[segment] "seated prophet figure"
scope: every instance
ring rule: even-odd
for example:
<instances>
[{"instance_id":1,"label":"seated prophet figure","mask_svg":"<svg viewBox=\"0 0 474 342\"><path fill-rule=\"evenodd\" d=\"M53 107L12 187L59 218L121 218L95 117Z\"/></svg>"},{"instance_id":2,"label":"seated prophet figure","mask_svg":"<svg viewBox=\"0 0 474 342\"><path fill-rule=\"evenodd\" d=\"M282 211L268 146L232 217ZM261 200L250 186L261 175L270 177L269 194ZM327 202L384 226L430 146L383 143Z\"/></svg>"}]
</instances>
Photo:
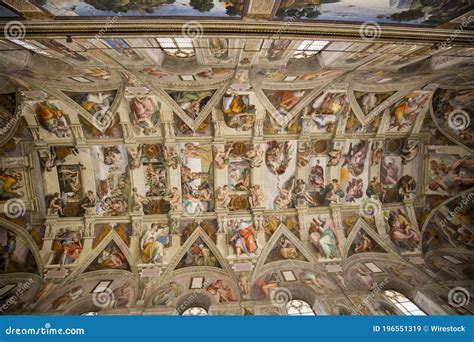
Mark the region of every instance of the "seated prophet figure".
<instances>
[{"instance_id":1,"label":"seated prophet figure","mask_svg":"<svg viewBox=\"0 0 474 342\"><path fill-rule=\"evenodd\" d=\"M22 181L23 177L20 172L3 171L5 172L0 172L0 199L6 199L23 196L24 194L20 189L24 187Z\"/></svg>"},{"instance_id":2,"label":"seated prophet figure","mask_svg":"<svg viewBox=\"0 0 474 342\"><path fill-rule=\"evenodd\" d=\"M390 231L389 234L391 239L397 246L402 248L406 248L412 251L416 248L420 240L417 232L413 229L409 220L402 212L399 208L396 213L391 211L388 219L388 223L390 227Z\"/></svg>"},{"instance_id":3,"label":"seated prophet figure","mask_svg":"<svg viewBox=\"0 0 474 342\"><path fill-rule=\"evenodd\" d=\"M164 242L166 242L166 229L157 225L159 224L153 223L148 231L144 233L141 242L140 246L142 251L142 262L149 263L158 264L163 262L164 254Z\"/></svg>"},{"instance_id":4,"label":"seated prophet figure","mask_svg":"<svg viewBox=\"0 0 474 342\"><path fill-rule=\"evenodd\" d=\"M309 229L310 237L310 241L315 248L326 258L335 258L340 256L341 254L339 247L339 242L335 231L323 216L319 215L318 217L313 219Z\"/></svg>"},{"instance_id":5,"label":"seated prophet figure","mask_svg":"<svg viewBox=\"0 0 474 342\"><path fill-rule=\"evenodd\" d=\"M83 246L82 246L80 233L72 231L67 227L65 231L61 228L55 238L52 248L55 251L56 255L54 262L60 265L64 265L71 264L75 262L79 256L82 250Z\"/></svg>"},{"instance_id":6,"label":"seated prophet figure","mask_svg":"<svg viewBox=\"0 0 474 342\"><path fill-rule=\"evenodd\" d=\"M243 253L249 255L256 252L257 248L256 230L254 229L252 225L246 222L241 222L234 230L233 234L230 240L234 245L234 248L236 252L237 256L239 256Z\"/></svg>"},{"instance_id":7,"label":"seated prophet figure","mask_svg":"<svg viewBox=\"0 0 474 342\"><path fill-rule=\"evenodd\" d=\"M46 101L45 102L39 103L36 110L36 114L39 122L41 126L58 137L69 137L70 135L68 125L63 111L59 109L53 104Z\"/></svg>"}]
</instances>

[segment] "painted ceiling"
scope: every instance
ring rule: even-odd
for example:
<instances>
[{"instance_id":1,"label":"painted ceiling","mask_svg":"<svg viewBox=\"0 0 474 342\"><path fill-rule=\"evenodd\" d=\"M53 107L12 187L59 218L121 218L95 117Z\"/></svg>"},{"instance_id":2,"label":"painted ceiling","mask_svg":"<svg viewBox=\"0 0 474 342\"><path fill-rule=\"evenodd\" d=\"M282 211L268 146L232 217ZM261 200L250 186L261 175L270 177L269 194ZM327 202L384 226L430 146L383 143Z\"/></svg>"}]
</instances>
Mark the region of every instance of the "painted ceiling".
<instances>
[{"instance_id":1,"label":"painted ceiling","mask_svg":"<svg viewBox=\"0 0 474 342\"><path fill-rule=\"evenodd\" d=\"M275 0L151 0L144 1L122 0L66 0L31 0L27 6L30 10L34 6L57 18L75 18L108 17L113 16L143 18L157 17L164 18L178 18L195 17L203 20L210 19L249 19L272 20L289 22L298 21L344 23L376 22L381 24L402 25L412 26L417 25L433 27L447 23L468 13L474 9L474 5L471 0L452 1L446 0L438 1L406 0ZM0 15L7 17L12 16L8 10L1 10ZM14 9L17 3L6 0L5 3Z\"/></svg>"},{"instance_id":2,"label":"painted ceiling","mask_svg":"<svg viewBox=\"0 0 474 342\"><path fill-rule=\"evenodd\" d=\"M165 314L177 309L184 297L193 293L201 302L212 301L217 314L241 313L232 303L269 300L271 285L292 288L302 296L317 293L321 313L348 312L367 315L377 310L357 302L352 293L369 293L385 277L404 289L421 288L435 280L438 288L430 288L432 298L441 298L449 281L469 281L473 274L472 189L474 170L472 48L361 42L211 37L112 37L5 40L0 42L0 246L5 250L0 259L0 281L4 303L11 297L6 290L13 283L31 281L27 297L9 308L10 312L77 313L90 310L139 308ZM131 1L110 8L114 2L44 2L40 4L56 14L109 15L109 10L164 11L166 6L150 2L146 8L135 8ZM99 285L114 291L114 302L100 307L94 292ZM244 6L236 2L215 2L210 12L230 6ZM387 3L390 14L410 5L400 1L397 7ZM321 2L322 14L340 4ZM455 313L472 313L472 307L465 307ZM253 307L253 311L270 314L275 312Z\"/></svg>"}]
</instances>

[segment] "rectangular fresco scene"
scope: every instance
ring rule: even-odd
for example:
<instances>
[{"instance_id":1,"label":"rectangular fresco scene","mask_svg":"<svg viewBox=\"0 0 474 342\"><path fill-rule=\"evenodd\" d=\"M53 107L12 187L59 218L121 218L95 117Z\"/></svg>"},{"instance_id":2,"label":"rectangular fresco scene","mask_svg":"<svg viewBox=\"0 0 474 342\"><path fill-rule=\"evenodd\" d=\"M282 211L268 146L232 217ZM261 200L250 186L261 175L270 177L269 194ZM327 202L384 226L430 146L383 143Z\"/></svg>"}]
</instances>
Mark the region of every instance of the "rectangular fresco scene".
<instances>
[{"instance_id":1,"label":"rectangular fresco scene","mask_svg":"<svg viewBox=\"0 0 474 342\"><path fill-rule=\"evenodd\" d=\"M415 0L282 0L276 12L275 19L280 20L293 20L297 19L308 20L319 20L345 22L363 22L372 21L377 23L423 25L436 26L454 19L472 10L472 2L468 0L460 0L456 1L446 0L435 1Z\"/></svg>"},{"instance_id":2,"label":"rectangular fresco scene","mask_svg":"<svg viewBox=\"0 0 474 342\"><path fill-rule=\"evenodd\" d=\"M127 0L36 0L36 3L56 16L78 16L82 17L132 16L187 17L187 16L198 17L241 17L243 11L244 1L238 0L220 1L222 0L143 0L139 1Z\"/></svg>"}]
</instances>

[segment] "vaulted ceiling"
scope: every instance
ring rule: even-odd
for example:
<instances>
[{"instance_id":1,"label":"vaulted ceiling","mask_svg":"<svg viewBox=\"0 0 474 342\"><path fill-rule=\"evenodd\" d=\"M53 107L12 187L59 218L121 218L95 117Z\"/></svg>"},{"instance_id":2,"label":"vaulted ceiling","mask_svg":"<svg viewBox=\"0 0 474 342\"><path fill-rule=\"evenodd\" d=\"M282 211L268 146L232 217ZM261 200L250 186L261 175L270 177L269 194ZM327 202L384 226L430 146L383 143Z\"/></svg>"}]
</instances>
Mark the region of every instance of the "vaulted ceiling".
<instances>
[{"instance_id":1,"label":"vaulted ceiling","mask_svg":"<svg viewBox=\"0 0 474 342\"><path fill-rule=\"evenodd\" d=\"M473 235L472 226L473 144L473 48L468 43L470 21L463 26L461 41L438 41L455 33L441 28L460 26L471 7L470 1L440 2L428 8L417 1L380 2L354 6L351 1L328 2L250 1L103 2L49 1L37 1L13 12L1 11L11 32L0 43L0 229L2 302L8 302L17 283L29 288L21 302L9 306L9 312L80 313L85 311L169 313L186 309L188 299L219 314L240 314L243 307L257 314L282 313L278 305L269 306L272 286L288 288L293 297L316 303L320 314L335 314L334 306L359 314L375 314L377 309L360 302L387 278L391 287L413 295L422 288L433 303L443 301L454 282L472 286ZM224 30L231 30L230 20L247 19L251 25L268 25L285 19L288 24L274 24L274 35L210 34L206 21L181 21L183 28L178 34L135 34L125 31L122 16L136 25L148 15L169 17L206 16L218 19ZM376 36L362 30L356 39L310 35L291 29L301 19L317 25L326 20L358 23L370 20ZM100 17L105 27L94 35L60 34L60 25L71 32L85 28L81 17ZM413 24L413 37L387 42L387 32L401 22L405 28ZM441 306L431 312L472 313L472 307L448 308ZM417 28L437 27L435 42ZM46 24L54 25L54 32L45 35ZM44 18L36 22L19 18ZM15 3L3 1L12 10Z\"/></svg>"}]
</instances>

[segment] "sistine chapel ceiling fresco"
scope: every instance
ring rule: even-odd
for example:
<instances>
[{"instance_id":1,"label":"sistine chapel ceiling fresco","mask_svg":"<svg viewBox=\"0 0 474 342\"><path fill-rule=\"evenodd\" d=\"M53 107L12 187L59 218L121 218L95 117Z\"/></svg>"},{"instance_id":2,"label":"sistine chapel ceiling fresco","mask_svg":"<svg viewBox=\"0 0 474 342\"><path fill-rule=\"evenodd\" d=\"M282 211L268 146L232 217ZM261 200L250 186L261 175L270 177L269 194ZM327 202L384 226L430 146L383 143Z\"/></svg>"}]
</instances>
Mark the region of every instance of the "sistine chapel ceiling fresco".
<instances>
[{"instance_id":1,"label":"sistine chapel ceiling fresco","mask_svg":"<svg viewBox=\"0 0 474 342\"><path fill-rule=\"evenodd\" d=\"M191 296L215 314L284 314L282 307L265 305L273 298L275 288L285 287L317 308L317 314L380 314L398 311L381 297L377 305L363 301L384 280L394 289L413 294L423 290L425 309L431 313L472 314L472 304L452 309L444 299L453 283L472 287L474 251L472 205L474 177L472 46L445 47L429 44L321 39L203 36L196 37L152 35L147 36L49 37L0 40L0 281L2 302L8 301L17 284L30 283L23 299L8 307L8 313L146 312L163 315L184 311L183 301ZM427 8L422 1L361 1L285 1L275 2L274 20L291 15L306 20L367 21L437 26L469 11L470 1L440 2ZM240 1L146 1L45 1L34 2L56 16L101 16L120 15L242 17L250 5ZM97 294L110 291L114 300L97 305Z\"/></svg>"}]
</instances>

